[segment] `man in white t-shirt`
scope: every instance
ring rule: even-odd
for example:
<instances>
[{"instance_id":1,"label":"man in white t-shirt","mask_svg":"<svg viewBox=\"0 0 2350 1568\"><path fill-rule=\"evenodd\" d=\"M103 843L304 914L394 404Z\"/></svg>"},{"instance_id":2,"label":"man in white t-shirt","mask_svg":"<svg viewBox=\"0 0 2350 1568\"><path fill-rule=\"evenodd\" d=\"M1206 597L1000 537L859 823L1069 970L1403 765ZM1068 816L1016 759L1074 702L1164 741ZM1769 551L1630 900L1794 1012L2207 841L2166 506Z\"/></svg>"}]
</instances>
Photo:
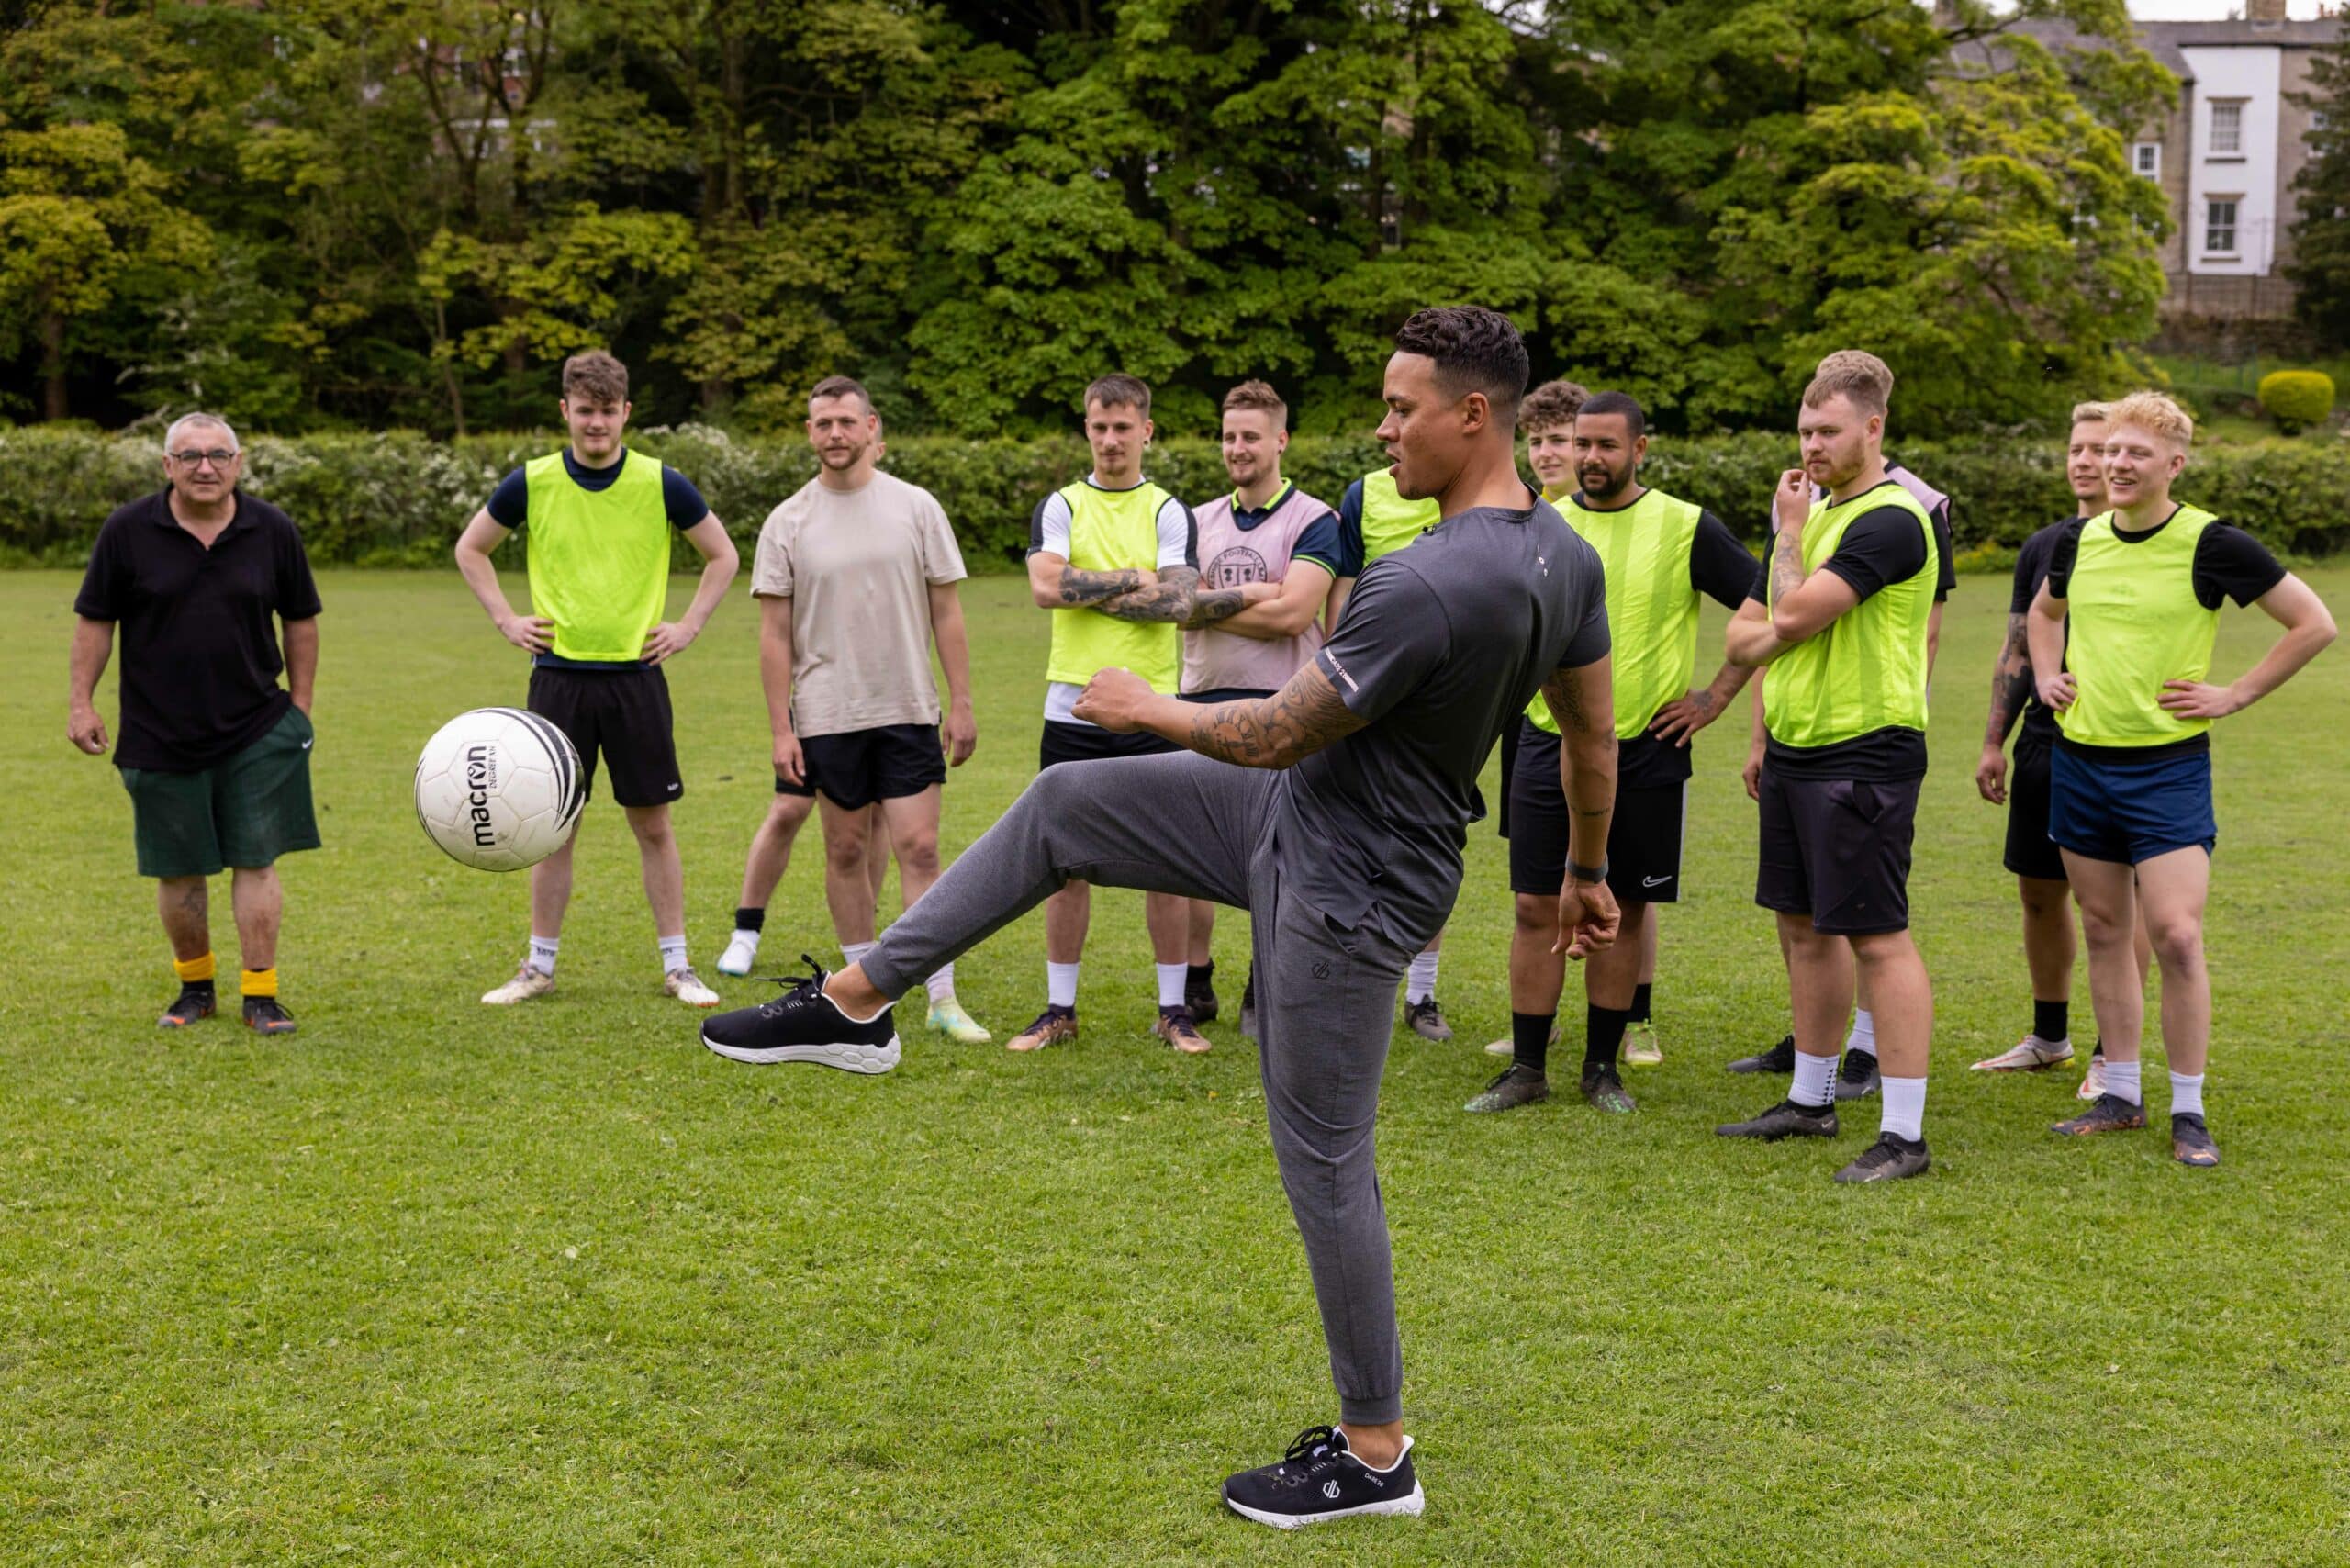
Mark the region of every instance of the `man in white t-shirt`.
<instances>
[{"instance_id":1,"label":"man in white t-shirt","mask_svg":"<svg viewBox=\"0 0 2350 1568\"><path fill-rule=\"evenodd\" d=\"M772 511L760 531L751 588L762 610L760 668L772 731L776 797L749 849L733 936L719 966L725 974L747 975L755 959L767 902L787 866L793 839L811 811L821 811L826 851L826 896L836 936L849 963L873 946L878 912L867 869L877 812L899 866L904 904L911 908L937 878L941 791L949 762L959 767L977 746L968 640L956 584L967 575L947 516L931 493L877 469L880 425L864 386L845 375L820 381L811 393L807 428L820 465L816 477ZM930 1026L964 1044L992 1037L959 1006L950 964L929 978ZM931 666L934 642L949 687L944 715Z\"/></svg>"}]
</instances>

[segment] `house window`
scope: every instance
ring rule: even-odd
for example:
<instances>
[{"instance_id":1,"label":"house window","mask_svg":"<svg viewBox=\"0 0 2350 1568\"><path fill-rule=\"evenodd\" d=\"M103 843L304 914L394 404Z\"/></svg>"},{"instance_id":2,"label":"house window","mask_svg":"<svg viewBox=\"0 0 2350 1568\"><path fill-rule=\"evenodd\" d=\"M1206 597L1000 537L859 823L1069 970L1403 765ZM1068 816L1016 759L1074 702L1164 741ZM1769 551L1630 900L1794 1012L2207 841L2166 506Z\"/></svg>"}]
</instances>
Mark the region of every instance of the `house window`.
<instances>
[{"instance_id":1,"label":"house window","mask_svg":"<svg viewBox=\"0 0 2350 1568\"><path fill-rule=\"evenodd\" d=\"M2237 249L2237 220L2239 197L2210 197L2207 206L2207 218L2204 249L2207 254L2233 254Z\"/></svg>"},{"instance_id":2,"label":"house window","mask_svg":"<svg viewBox=\"0 0 2350 1568\"><path fill-rule=\"evenodd\" d=\"M2209 151L2212 156L2241 156L2243 152L2243 101L2213 101L2210 106Z\"/></svg>"},{"instance_id":3,"label":"house window","mask_svg":"<svg viewBox=\"0 0 2350 1568\"><path fill-rule=\"evenodd\" d=\"M2132 144L2131 152L2132 167L2136 174L2152 178L2158 178L2161 171L2161 143L2157 141L2142 141Z\"/></svg>"}]
</instances>

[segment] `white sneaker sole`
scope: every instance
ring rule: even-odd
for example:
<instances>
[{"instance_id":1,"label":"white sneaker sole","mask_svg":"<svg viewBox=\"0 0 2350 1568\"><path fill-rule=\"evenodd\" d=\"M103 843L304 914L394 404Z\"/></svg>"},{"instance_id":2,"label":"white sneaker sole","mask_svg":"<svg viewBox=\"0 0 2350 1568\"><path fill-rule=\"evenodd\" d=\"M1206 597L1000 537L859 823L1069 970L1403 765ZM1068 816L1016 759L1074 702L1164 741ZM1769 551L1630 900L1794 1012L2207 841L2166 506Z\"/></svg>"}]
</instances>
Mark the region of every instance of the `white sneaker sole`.
<instances>
[{"instance_id":1,"label":"white sneaker sole","mask_svg":"<svg viewBox=\"0 0 2350 1568\"><path fill-rule=\"evenodd\" d=\"M1419 1516L1425 1508L1425 1493L1416 1482L1409 1495L1350 1507L1310 1514L1282 1514L1248 1507L1227 1496L1225 1500L1233 1511L1254 1521L1278 1529L1290 1529L1328 1520L1359 1516Z\"/></svg>"},{"instance_id":2,"label":"white sneaker sole","mask_svg":"<svg viewBox=\"0 0 2350 1568\"><path fill-rule=\"evenodd\" d=\"M807 1063L872 1076L890 1071L899 1064L901 1053L900 1041L894 1034L884 1047L854 1042L819 1043L764 1048L736 1047L712 1041L704 1031L700 1041L712 1052L728 1059L753 1065Z\"/></svg>"},{"instance_id":3,"label":"white sneaker sole","mask_svg":"<svg viewBox=\"0 0 2350 1568\"><path fill-rule=\"evenodd\" d=\"M755 962L755 958L744 960L738 965L731 961L731 953L721 958L716 966L719 972L735 978L748 977Z\"/></svg>"},{"instance_id":4,"label":"white sneaker sole","mask_svg":"<svg viewBox=\"0 0 2350 1568\"><path fill-rule=\"evenodd\" d=\"M1997 1057L1972 1063L1971 1070L1988 1072L2038 1071L2069 1064L2074 1060L2074 1053L2068 1047L2062 1056L2046 1057L2036 1054L2027 1057L2020 1057L2011 1049Z\"/></svg>"}]
</instances>

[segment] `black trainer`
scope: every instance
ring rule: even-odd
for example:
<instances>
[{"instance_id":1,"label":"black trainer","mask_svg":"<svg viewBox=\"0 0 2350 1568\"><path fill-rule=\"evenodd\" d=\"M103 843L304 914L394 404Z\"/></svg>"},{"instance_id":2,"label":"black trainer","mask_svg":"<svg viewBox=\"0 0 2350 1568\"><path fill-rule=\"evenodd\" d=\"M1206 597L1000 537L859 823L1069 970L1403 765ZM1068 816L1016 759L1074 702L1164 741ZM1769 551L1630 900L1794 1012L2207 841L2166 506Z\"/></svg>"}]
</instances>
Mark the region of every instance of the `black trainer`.
<instances>
[{"instance_id":1,"label":"black trainer","mask_svg":"<svg viewBox=\"0 0 2350 1568\"><path fill-rule=\"evenodd\" d=\"M178 996L164 1011L158 1020L158 1026L166 1029L183 1028L204 1018L213 1015L217 1009L217 994L214 981L185 982Z\"/></svg>"},{"instance_id":2,"label":"black trainer","mask_svg":"<svg viewBox=\"0 0 2350 1568\"><path fill-rule=\"evenodd\" d=\"M1284 1529L1349 1516L1387 1515L1418 1516L1426 1501L1415 1473L1409 1436L1393 1465L1383 1471L1371 1469L1349 1451L1344 1434L1331 1426L1309 1428L1294 1439L1281 1462L1234 1474L1224 1483L1223 1496L1233 1511L1258 1522Z\"/></svg>"},{"instance_id":3,"label":"black trainer","mask_svg":"<svg viewBox=\"0 0 2350 1568\"><path fill-rule=\"evenodd\" d=\"M2202 1115L2197 1113L2175 1113L2171 1119L2174 1158L2177 1162L2196 1168L2215 1167L2221 1162L2219 1151Z\"/></svg>"},{"instance_id":4,"label":"black trainer","mask_svg":"<svg viewBox=\"0 0 2350 1568\"><path fill-rule=\"evenodd\" d=\"M1835 1082L1834 1097L1840 1103L1860 1100L1877 1092L1880 1085L1880 1069L1878 1058L1872 1053L1848 1049L1843 1056Z\"/></svg>"},{"instance_id":5,"label":"black trainer","mask_svg":"<svg viewBox=\"0 0 2350 1568\"><path fill-rule=\"evenodd\" d=\"M2051 1131L2063 1136L2082 1137L2143 1128L2147 1124L2143 1103L2129 1101L2116 1094L2102 1092L2086 1112L2053 1125Z\"/></svg>"},{"instance_id":6,"label":"black trainer","mask_svg":"<svg viewBox=\"0 0 2350 1568\"><path fill-rule=\"evenodd\" d=\"M1834 1175L1833 1180L1843 1184L1903 1179L1921 1174L1930 1168L1930 1159L1925 1141L1907 1139L1885 1131L1875 1143Z\"/></svg>"},{"instance_id":7,"label":"black trainer","mask_svg":"<svg viewBox=\"0 0 2350 1568\"><path fill-rule=\"evenodd\" d=\"M1531 1068L1514 1063L1490 1081L1483 1091L1464 1105L1464 1111L1474 1114L1499 1112L1538 1103L1549 1097L1550 1090L1546 1075Z\"/></svg>"},{"instance_id":8,"label":"black trainer","mask_svg":"<svg viewBox=\"0 0 2350 1568\"><path fill-rule=\"evenodd\" d=\"M712 1052L733 1060L754 1064L808 1062L853 1072L877 1074L891 1070L900 1061L901 1047L893 1025L894 1003L887 1005L869 1021L850 1020L822 991L828 972L803 953L811 975L769 980L788 989L783 997L755 1006L710 1016L701 1026L700 1040Z\"/></svg>"},{"instance_id":9,"label":"black trainer","mask_svg":"<svg viewBox=\"0 0 2350 1568\"><path fill-rule=\"evenodd\" d=\"M1616 1067L1611 1063L1586 1063L1581 1074L1581 1090L1586 1101L1593 1108L1614 1114L1629 1114L1637 1110L1636 1103L1625 1088Z\"/></svg>"},{"instance_id":10,"label":"black trainer","mask_svg":"<svg viewBox=\"0 0 2350 1568\"><path fill-rule=\"evenodd\" d=\"M1736 1059L1728 1064L1728 1070L1744 1074L1763 1073L1793 1074L1796 1051L1794 1037L1790 1033L1774 1046L1757 1054Z\"/></svg>"},{"instance_id":11,"label":"black trainer","mask_svg":"<svg viewBox=\"0 0 2350 1568\"><path fill-rule=\"evenodd\" d=\"M1717 1126L1718 1136L1774 1141L1791 1137L1834 1137L1840 1130L1833 1104L1809 1108L1785 1099L1749 1121Z\"/></svg>"},{"instance_id":12,"label":"black trainer","mask_svg":"<svg viewBox=\"0 0 2350 1568\"><path fill-rule=\"evenodd\" d=\"M265 1036L291 1035L297 1028L296 1022L274 996L251 996L242 998L241 1017L245 1025Z\"/></svg>"},{"instance_id":13,"label":"black trainer","mask_svg":"<svg viewBox=\"0 0 2350 1568\"><path fill-rule=\"evenodd\" d=\"M1212 963L1191 970L1187 974L1183 1005L1195 1024L1203 1025L1214 1021L1220 1013L1220 1002L1214 987L1213 974L1214 967Z\"/></svg>"}]
</instances>

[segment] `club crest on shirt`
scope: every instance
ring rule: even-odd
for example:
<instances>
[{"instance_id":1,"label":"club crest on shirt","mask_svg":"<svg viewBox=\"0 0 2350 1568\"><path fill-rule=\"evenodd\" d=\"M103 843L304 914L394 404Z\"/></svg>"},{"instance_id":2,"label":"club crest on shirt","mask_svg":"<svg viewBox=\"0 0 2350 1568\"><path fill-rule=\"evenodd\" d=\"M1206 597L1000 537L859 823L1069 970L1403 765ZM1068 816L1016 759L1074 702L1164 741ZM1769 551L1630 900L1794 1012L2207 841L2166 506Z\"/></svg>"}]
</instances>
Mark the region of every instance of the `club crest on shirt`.
<instances>
[{"instance_id":1,"label":"club crest on shirt","mask_svg":"<svg viewBox=\"0 0 2350 1568\"><path fill-rule=\"evenodd\" d=\"M1225 588L1270 580L1268 565L1263 555L1247 545L1236 544L1218 553L1211 561L1203 576L1211 588Z\"/></svg>"}]
</instances>

